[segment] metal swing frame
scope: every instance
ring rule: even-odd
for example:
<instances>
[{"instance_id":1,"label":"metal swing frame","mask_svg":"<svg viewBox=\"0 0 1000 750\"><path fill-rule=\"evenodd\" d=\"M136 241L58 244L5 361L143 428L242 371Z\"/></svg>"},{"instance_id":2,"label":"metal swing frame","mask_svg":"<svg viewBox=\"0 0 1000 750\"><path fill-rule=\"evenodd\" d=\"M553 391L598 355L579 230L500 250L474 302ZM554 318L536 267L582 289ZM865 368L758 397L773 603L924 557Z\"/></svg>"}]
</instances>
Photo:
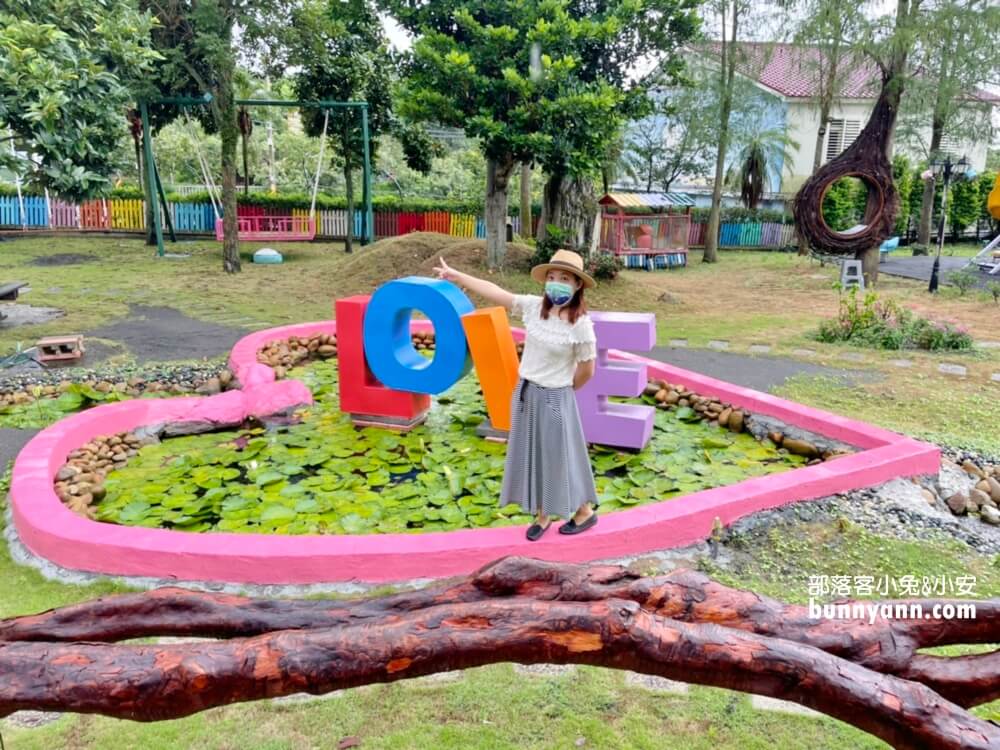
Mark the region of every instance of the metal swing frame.
<instances>
[{"instance_id":1,"label":"metal swing frame","mask_svg":"<svg viewBox=\"0 0 1000 750\"><path fill-rule=\"evenodd\" d=\"M368 103L364 101L350 101L346 102L325 100L313 101L258 99L236 99L236 106L257 106L317 108L325 111L323 134L321 139L319 163L314 181L310 211L307 221L298 216L278 217L249 217L245 220L237 218L239 239L260 240L311 240L316 234L315 205L325 143L325 136L330 109L357 109L360 113L362 136L362 202L360 239L363 245L374 242L374 222L372 200L372 170L369 141ZM168 97L138 101L143 131L143 152L146 163L145 179L148 196L154 196L156 191L162 191L154 159L149 124L148 104L161 104L185 107L203 105L212 102L212 96L207 93L201 97ZM157 255L161 257L165 255L159 202L151 198L151 215L157 246ZM213 197L213 208L216 212L216 238L223 240L222 218L215 206ZM259 222L263 219L270 222L267 228L253 225L255 221ZM349 227L353 224L353 217L348 217Z\"/></svg>"}]
</instances>

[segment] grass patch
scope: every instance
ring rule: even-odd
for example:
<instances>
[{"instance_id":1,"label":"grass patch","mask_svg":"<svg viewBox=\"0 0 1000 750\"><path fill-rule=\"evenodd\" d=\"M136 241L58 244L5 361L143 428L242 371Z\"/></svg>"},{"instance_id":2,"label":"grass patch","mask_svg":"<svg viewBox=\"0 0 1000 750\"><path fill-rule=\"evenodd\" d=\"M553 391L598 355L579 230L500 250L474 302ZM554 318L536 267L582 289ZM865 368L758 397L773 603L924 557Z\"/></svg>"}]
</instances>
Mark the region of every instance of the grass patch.
<instances>
[{"instance_id":1,"label":"grass patch","mask_svg":"<svg viewBox=\"0 0 1000 750\"><path fill-rule=\"evenodd\" d=\"M891 379L884 382L846 385L834 379L820 376L798 376L790 379L775 392L788 399L880 425L915 437L954 447L974 450L990 456L1000 456L1000 432L994 427L1000 423L1000 403L995 385L984 383L961 383L917 372L910 374L895 373Z\"/></svg>"}]
</instances>

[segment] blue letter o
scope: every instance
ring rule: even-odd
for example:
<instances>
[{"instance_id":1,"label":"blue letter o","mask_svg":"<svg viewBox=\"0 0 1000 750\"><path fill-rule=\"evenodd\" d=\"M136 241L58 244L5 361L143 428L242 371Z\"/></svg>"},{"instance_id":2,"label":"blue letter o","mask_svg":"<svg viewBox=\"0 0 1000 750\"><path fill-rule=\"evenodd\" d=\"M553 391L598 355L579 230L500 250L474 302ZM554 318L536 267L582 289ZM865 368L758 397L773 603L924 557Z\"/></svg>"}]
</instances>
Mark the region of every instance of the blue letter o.
<instances>
[{"instance_id":1,"label":"blue letter o","mask_svg":"<svg viewBox=\"0 0 1000 750\"><path fill-rule=\"evenodd\" d=\"M474 310L473 302L454 284L447 281L414 276L388 282L377 289L368 303L363 326L364 351L369 368L381 383L392 389L416 393L437 394L446 390L471 370L471 364L461 316ZM436 344L433 358L429 360L416 351L412 343L410 328L411 313L415 308L425 314L434 327Z\"/></svg>"}]
</instances>

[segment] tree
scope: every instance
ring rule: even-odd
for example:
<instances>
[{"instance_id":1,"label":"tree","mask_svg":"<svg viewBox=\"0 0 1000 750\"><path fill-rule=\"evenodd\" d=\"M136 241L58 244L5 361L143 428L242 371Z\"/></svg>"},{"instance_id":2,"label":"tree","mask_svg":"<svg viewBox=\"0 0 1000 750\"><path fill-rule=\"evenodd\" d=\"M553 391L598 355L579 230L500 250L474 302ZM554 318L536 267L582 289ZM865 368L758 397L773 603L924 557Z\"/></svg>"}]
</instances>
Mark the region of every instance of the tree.
<instances>
[{"instance_id":1,"label":"tree","mask_svg":"<svg viewBox=\"0 0 1000 750\"><path fill-rule=\"evenodd\" d=\"M689 84L659 90L653 94L662 96L653 115L654 123L658 118L663 124L664 149L653 162L656 180L663 191L668 192L675 181L682 175L694 178L705 176L709 172L712 147L716 142L717 132L715 126L718 102L710 92L701 86L706 82L699 73Z\"/></svg>"},{"instance_id":2,"label":"tree","mask_svg":"<svg viewBox=\"0 0 1000 750\"><path fill-rule=\"evenodd\" d=\"M789 149L797 149L799 144L788 136L783 128L765 128L755 131L741 144L735 160L728 170L728 183L739 187L742 201L745 207L751 210L756 209L769 185L780 187L783 165L794 157Z\"/></svg>"},{"instance_id":3,"label":"tree","mask_svg":"<svg viewBox=\"0 0 1000 750\"><path fill-rule=\"evenodd\" d=\"M416 39L405 69L404 111L413 117L463 129L469 137L477 138L487 160L485 211L488 264L498 267L503 259L508 186L517 164L529 161L542 166L547 175L541 225L566 222L579 229L590 206L587 197L588 183L606 161L606 151L630 106L642 103L612 79L609 71L619 71L618 57L583 51L620 49L629 54L647 44L658 24L627 23L628 19L648 16L652 1L586 3L560 0L540 4L524 0L498 0L486 4L462 0L446 3L413 3L406 0L383 0L383 4ZM681 23L674 12L663 21L662 28L672 32Z\"/></svg>"},{"instance_id":4,"label":"tree","mask_svg":"<svg viewBox=\"0 0 1000 750\"><path fill-rule=\"evenodd\" d=\"M722 194L730 136L730 123L736 79L737 60L743 55L738 44L741 28L740 23L750 11L751 0L714 0L708 5L719 17L721 31L716 89L719 103L717 143L712 199L706 229L703 262L713 263L718 261L718 239L721 211Z\"/></svg>"},{"instance_id":5,"label":"tree","mask_svg":"<svg viewBox=\"0 0 1000 750\"><path fill-rule=\"evenodd\" d=\"M912 63L915 72L907 86L906 107L922 125L930 124L930 140L921 144L929 159L942 158L941 147L945 136L958 140L989 139L991 126L988 105L976 102L975 93L977 86L995 79L1000 63L995 52L997 35L1000 28L1000 7L988 0L939 0L925 12ZM932 233L934 181L927 180L924 185L917 242L928 244ZM923 141L918 128L917 135L911 134L909 139Z\"/></svg>"},{"instance_id":6,"label":"tree","mask_svg":"<svg viewBox=\"0 0 1000 750\"><path fill-rule=\"evenodd\" d=\"M965 229L976 221L981 211L980 197L980 187L978 180L959 178L950 184L950 193L947 205L948 222L954 241L958 240Z\"/></svg>"},{"instance_id":7,"label":"tree","mask_svg":"<svg viewBox=\"0 0 1000 750\"><path fill-rule=\"evenodd\" d=\"M873 734L900 749L983 750L1000 745L1000 728L967 710L998 698L998 651L943 657L919 652L931 646L992 643L1000 616L998 600L975 601L975 618L891 618L883 614L913 605L907 601L868 601L862 609L883 613L878 617L816 618L809 609L722 585L695 571L680 569L655 577L642 577L621 566L562 564L509 556L485 566L466 579L401 594L350 601L254 599L174 588L105 597L37 614L0 621L0 718L21 709L92 713L143 721L170 720L222 705L305 692L313 694L506 661L525 663L573 663L609 667L778 697L822 711ZM177 644L119 642L157 636L208 637L212 642ZM966 608L968 600L921 599L924 613ZM844 602L848 612L856 610L860 603Z\"/></svg>"},{"instance_id":8,"label":"tree","mask_svg":"<svg viewBox=\"0 0 1000 750\"><path fill-rule=\"evenodd\" d=\"M46 189L75 201L108 192L119 165L113 157L126 133L124 114L133 95L132 86L148 72L157 57L150 44L151 14L138 11L129 0L66 0L56 4L43 0L21 0L0 6L0 124L2 141L14 140L16 154L11 154L8 141L0 149L0 166L9 169L38 190Z\"/></svg>"},{"instance_id":9,"label":"tree","mask_svg":"<svg viewBox=\"0 0 1000 750\"><path fill-rule=\"evenodd\" d=\"M845 79L862 61L863 54L859 47L859 42L867 22L865 14L859 11L857 0L805 0L796 8L802 20L794 31L793 40L806 48L801 51L800 64L812 74L819 111L819 126L815 143L812 173L816 172L822 164L827 129L832 108L839 100ZM800 239L799 255L808 255L808 244Z\"/></svg>"},{"instance_id":10,"label":"tree","mask_svg":"<svg viewBox=\"0 0 1000 750\"><path fill-rule=\"evenodd\" d=\"M901 209L897 217L894 229L895 234L902 236L906 234L909 221L911 200L915 182L913 181L915 176L908 157L903 154L898 153L893 156L892 163L893 178L896 190L899 197Z\"/></svg>"},{"instance_id":11,"label":"tree","mask_svg":"<svg viewBox=\"0 0 1000 750\"><path fill-rule=\"evenodd\" d=\"M592 182L599 170L606 187L608 182L606 166L618 160L610 158L621 140L620 132L627 120L643 116L650 111L649 89L653 84L676 83L684 65L678 51L698 31L697 2L688 0L569 0L566 7L571 18L585 19L589 27L572 37L572 55L580 61L575 73L577 91L583 86L596 93L610 87L617 100L605 96L587 119L574 105L573 120L552 122L553 146L541 159L547 178L543 192L542 215L536 239L543 241L549 225L557 226L579 247L588 247L596 208ZM635 67L656 62L655 75L636 78Z\"/></svg>"},{"instance_id":12,"label":"tree","mask_svg":"<svg viewBox=\"0 0 1000 750\"><path fill-rule=\"evenodd\" d=\"M201 119L204 126L220 135L224 242L223 247L223 270L229 274L241 271L238 238L236 184L236 153L240 138L236 101L237 53L234 29L239 26L241 31L255 25L258 14L267 15L272 8L272 0L140 0L140 4L156 15L158 23L153 32L154 45L165 60L147 82L147 89L140 95L152 99L162 96L181 96L200 97L207 93L212 97ZM161 126L179 115L175 105L153 106L154 125Z\"/></svg>"},{"instance_id":13,"label":"tree","mask_svg":"<svg viewBox=\"0 0 1000 750\"><path fill-rule=\"evenodd\" d=\"M881 73L881 91L867 123L855 141L844 151L813 174L796 194L793 209L798 230L814 246L820 250L837 254L850 254L862 261L864 276L872 286L878 281L879 244L891 234L899 207L899 198L894 185L891 157L899 107L907 78L908 58L921 23L921 0L897 0L894 16L877 19L864 43L866 50L879 66ZM857 177L865 183L868 197L862 228L850 234L837 232L826 224L822 215L823 197L835 182L845 177Z\"/></svg>"},{"instance_id":14,"label":"tree","mask_svg":"<svg viewBox=\"0 0 1000 750\"><path fill-rule=\"evenodd\" d=\"M393 64L382 28L374 7L369 0L306 0L292 11L293 22L290 28L288 62L301 70L295 77L296 97L303 100L366 101L368 105L368 150L374 163L379 136L391 126L391 73ZM349 254L353 249L354 175L361 163L361 155L365 147L360 110L353 108L341 108L324 111L310 107L302 112L307 132L314 137L322 135L324 119L328 116L327 133L337 159L342 167L347 197L348 230L344 248Z\"/></svg>"},{"instance_id":15,"label":"tree","mask_svg":"<svg viewBox=\"0 0 1000 750\"><path fill-rule=\"evenodd\" d=\"M228 274L241 271L238 238L236 175L237 151L240 140L236 87L240 76L236 63L240 53L236 32L246 49L256 51L254 41L259 38L258 29L282 15L285 5L277 0L139 0L140 5L154 14L158 22L152 33L154 46L164 59L145 80L145 87L138 95L153 100L163 96L184 96L197 98L209 94L212 100L195 112L206 131L219 134L224 238L223 247L223 268ZM150 113L155 130L177 118L181 112L175 104L152 105Z\"/></svg>"}]
</instances>

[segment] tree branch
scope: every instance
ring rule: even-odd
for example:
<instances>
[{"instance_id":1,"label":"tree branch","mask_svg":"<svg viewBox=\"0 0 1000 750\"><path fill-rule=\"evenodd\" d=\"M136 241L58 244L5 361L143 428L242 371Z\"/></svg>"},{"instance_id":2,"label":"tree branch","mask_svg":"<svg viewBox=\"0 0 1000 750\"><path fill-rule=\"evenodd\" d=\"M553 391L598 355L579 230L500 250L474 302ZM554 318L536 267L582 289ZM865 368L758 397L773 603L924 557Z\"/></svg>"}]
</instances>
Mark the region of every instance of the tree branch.
<instances>
[{"instance_id":1,"label":"tree branch","mask_svg":"<svg viewBox=\"0 0 1000 750\"><path fill-rule=\"evenodd\" d=\"M613 599L596 602L546 602L521 599L438 605L379 623L310 631L281 631L252 638L213 643L179 644L172 647L98 644L0 643L0 716L25 708L76 711L144 721L178 718L221 705L304 692L320 694L339 689L507 661L526 663L574 663L617 668L788 699L814 708L873 733L898 748L988 748L1000 745L1000 728L969 714L922 685L876 673L808 646L712 625L685 624L644 611L634 602Z\"/></svg>"},{"instance_id":2,"label":"tree branch","mask_svg":"<svg viewBox=\"0 0 1000 750\"><path fill-rule=\"evenodd\" d=\"M616 599L633 601L653 614L691 623L709 623L809 645L877 671L921 682L966 708L994 699L1000 686L1000 662L982 657L932 657L918 654L917 649L937 645L995 642L1000 632L1000 600L975 601L976 617L969 619L835 619L811 619L807 607L786 604L765 596L726 587L697 572L681 569L656 577L641 577L620 566L593 566L555 563L511 556L491 563L465 580L381 598L346 601L312 600L255 600L237 596L193 592L178 588L165 588L146 593L111 596L34 615L0 621L0 642L33 641L116 641L160 635L225 638L255 636L274 631L334 628L372 623L445 604L474 603L506 598L587 602ZM969 604L963 600L914 600L929 611L934 604ZM869 606L896 605L899 601L864 602Z\"/></svg>"}]
</instances>

